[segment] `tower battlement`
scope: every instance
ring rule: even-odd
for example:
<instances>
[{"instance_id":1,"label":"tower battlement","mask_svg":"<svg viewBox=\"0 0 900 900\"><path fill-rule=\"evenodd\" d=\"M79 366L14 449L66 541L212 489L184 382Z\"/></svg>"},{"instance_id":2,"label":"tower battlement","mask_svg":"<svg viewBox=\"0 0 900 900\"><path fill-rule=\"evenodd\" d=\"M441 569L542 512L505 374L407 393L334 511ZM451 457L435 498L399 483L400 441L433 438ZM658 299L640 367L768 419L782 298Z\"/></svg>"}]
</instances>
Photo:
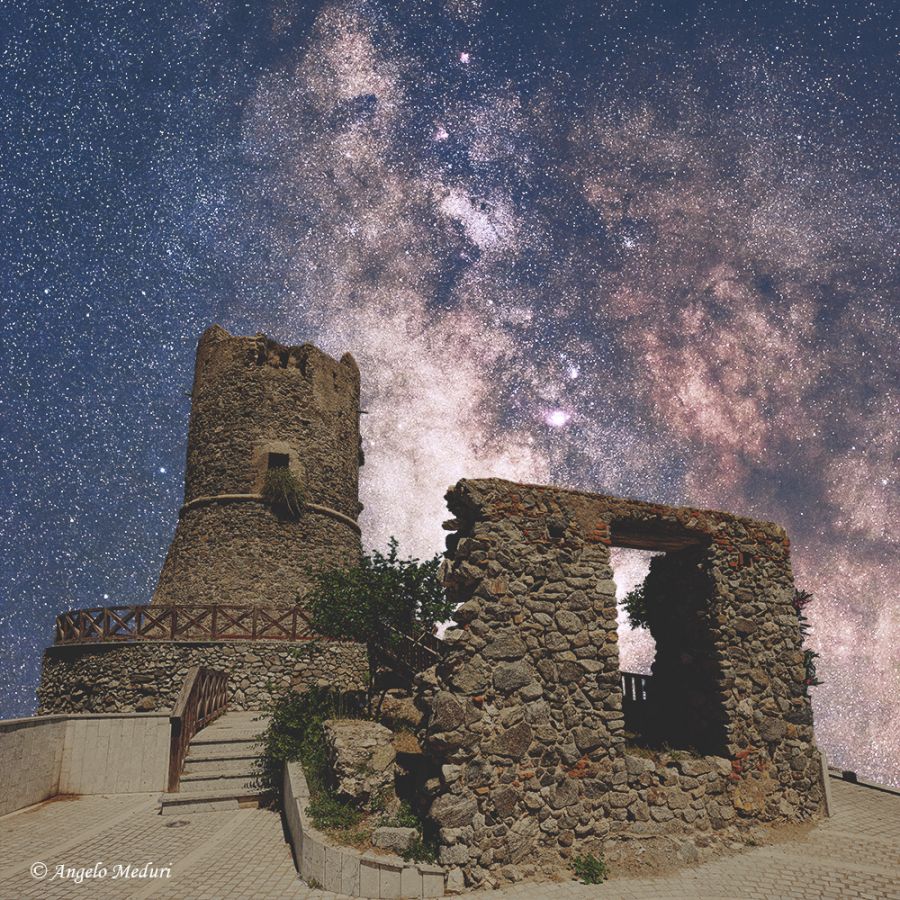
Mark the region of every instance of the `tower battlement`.
<instances>
[{"instance_id":1,"label":"tower battlement","mask_svg":"<svg viewBox=\"0 0 900 900\"><path fill-rule=\"evenodd\" d=\"M358 499L358 472L362 459L359 429L360 372L350 353L337 361L309 343L287 347L263 335L235 337L216 324L205 331L198 341L188 441L184 504L153 603L233 603L267 605L295 602L309 583L309 572L355 562L360 552L359 529L354 523L361 509ZM286 467L302 482L309 506L297 520L280 516L260 497L269 468Z\"/></svg>"}]
</instances>

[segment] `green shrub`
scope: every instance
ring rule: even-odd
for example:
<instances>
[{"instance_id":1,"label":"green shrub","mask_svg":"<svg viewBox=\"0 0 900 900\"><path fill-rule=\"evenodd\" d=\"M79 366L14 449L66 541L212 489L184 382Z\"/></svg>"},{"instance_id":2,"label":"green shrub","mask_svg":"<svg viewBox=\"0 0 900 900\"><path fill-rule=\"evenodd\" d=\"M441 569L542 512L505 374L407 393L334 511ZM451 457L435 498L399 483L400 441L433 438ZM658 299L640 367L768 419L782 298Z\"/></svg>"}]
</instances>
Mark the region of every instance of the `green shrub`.
<instances>
[{"instance_id":1,"label":"green shrub","mask_svg":"<svg viewBox=\"0 0 900 900\"><path fill-rule=\"evenodd\" d=\"M301 482L287 467L269 469L266 474L262 494L265 500L269 502L276 511L282 514L296 518L301 515L306 501L305 490Z\"/></svg>"},{"instance_id":2,"label":"green shrub","mask_svg":"<svg viewBox=\"0 0 900 900\"><path fill-rule=\"evenodd\" d=\"M383 816L380 823L382 826L393 827L400 827L421 828L421 823L418 817L413 810L408 801L403 801L397 813L393 816Z\"/></svg>"},{"instance_id":3,"label":"green shrub","mask_svg":"<svg viewBox=\"0 0 900 900\"><path fill-rule=\"evenodd\" d=\"M360 716L361 702L351 695L320 688L312 688L300 693L287 691L275 700L268 710L272 718L262 736L263 752L259 763L258 782L262 788L280 798L284 763L290 761L301 761L312 794L326 790L327 778L327 765L323 724L326 719Z\"/></svg>"},{"instance_id":4,"label":"green shrub","mask_svg":"<svg viewBox=\"0 0 900 900\"><path fill-rule=\"evenodd\" d=\"M642 582L627 593L623 599L623 606L627 614L630 626L633 628L649 628L647 613L645 591L644 583Z\"/></svg>"},{"instance_id":5,"label":"green shrub","mask_svg":"<svg viewBox=\"0 0 900 900\"><path fill-rule=\"evenodd\" d=\"M340 830L352 828L357 825L362 816L361 811L350 804L341 800L327 791L319 791L315 796L311 798L306 811L315 827L322 830Z\"/></svg>"},{"instance_id":6,"label":"green shrub","mask_svg":"<svg viewBox=\"0 0 900 900\"><path fill-rule=\"evenodd\" d=\"M402 854L403 860L414 862L427 863L436 864L438 857L438 849L436 840L426 840L420 833Z\"/></svg>"},{"instance_id":7,"label":"green shrub","mask_svg":"<svg viewBox=\"0 0 900 900\"><path fill-rule=\"evenodd\" d=\"M605 881L608 873L606 864L604 860L595 856L594 854L589 854L585 856L578 855L573 858L573 866L576 877L585 884L599 884Z\"/></svg>"},{"instance_id":8,"label":"green shrub","mask_svg":"<svg viewBox=\"0 0 900 900\"><path fill-rule=\"evenodd\" d=\"M375 550L371 555L364 554L358 566L315 573L313 587L304 600L310 610L312 630L325 636L359 641L368 645L368 683L370 694L376 689L376 676L379 665L383 660L377 649L391 639L391 628L406 634L431 629L434 625L450 618L453 608L445 593L438 574L440 555L423 562L414 558L400 559L397 541L391 537L386 555Z\"/></svg>"}]
</instances>

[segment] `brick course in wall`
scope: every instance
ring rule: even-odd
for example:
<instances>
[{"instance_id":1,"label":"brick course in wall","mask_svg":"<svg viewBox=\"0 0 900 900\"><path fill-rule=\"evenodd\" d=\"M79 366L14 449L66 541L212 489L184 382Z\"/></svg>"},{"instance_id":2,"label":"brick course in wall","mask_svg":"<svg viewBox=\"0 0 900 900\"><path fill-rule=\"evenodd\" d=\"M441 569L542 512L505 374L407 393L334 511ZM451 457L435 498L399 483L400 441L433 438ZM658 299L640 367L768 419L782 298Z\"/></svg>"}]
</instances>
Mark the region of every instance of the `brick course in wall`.
<instances>
[{"instance_id":1,"label":"brick course in wall","mask_svg":"<svg viewBox=\"0 0 900 900\"><path fill-rule=\"evenodd\" d=\"M813 741L811 705L805 691L801 634L792 604L793 586L787 536L779 526L718 512L681 508L492 479L461 481L449 493L448 588L460 603L443 662L420 677L421 700L431 710L426 742L442 767L430 815L440 827L440 862L460 868L468 884L496 883L556 871L578 853L604 853L609 860L633 859L653 849L691 861L724 841L757 840L761 823L802 820L821 814L821 761ZM654 562L648 587L658 652L648 705L678 750L657 743L641 749L627 744L619 671L615 586L608 556L610 544L666 551Z\"/></svg>"}]
</instances>

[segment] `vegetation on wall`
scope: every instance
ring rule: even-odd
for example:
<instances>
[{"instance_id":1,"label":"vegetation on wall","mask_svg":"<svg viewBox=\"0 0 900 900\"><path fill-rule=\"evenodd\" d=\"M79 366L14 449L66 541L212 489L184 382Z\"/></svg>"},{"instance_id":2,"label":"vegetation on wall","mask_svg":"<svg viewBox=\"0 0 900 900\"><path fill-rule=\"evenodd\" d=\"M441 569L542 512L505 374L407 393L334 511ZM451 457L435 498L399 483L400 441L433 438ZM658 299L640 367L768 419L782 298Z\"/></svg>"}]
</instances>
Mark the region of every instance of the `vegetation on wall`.
<instances>
[{"instance_id":1,"label":"vegetation on wall","mask_svg":"<svg viewBox=\"0 0 900 900\"><path fill-rule=\"evenodd\" d=\"M576 877L584 884L599 884L605 881L608 873L606 862L602 857L598 857L593 854L577 855L573 858L573 869Z\"/></svg>"},{"instance_id":2,"label":"vegetation on wall","mask_svg":"<svg viewBox=\"0 0 900 900\"><path fill-rule=\"evenodd\" d=\"M300 761L306 774L313 804L327 792L327 763L324 734L325 719L361 717L363 703L355 695L316 687L299 693L289 690L281 694L268 709L270 717L267 727L262 736L263 751L261 757L259 780L261 788L280 798L282 789L283 767L285 762Z\"/></svg>"},{"instance_id":3,"label":"vegetation on wall","mask_svg":"<svg viewBox=\"0 0 900 900\"><path fill-rule=\"evenodd\" d=\"M366 718L362 696L318 687L299 693L289 690L281 694L268 709L271 717L262 737L263 750L258 769L258 784L281 805L284 764L299 761L303 768L311 797L305 811L314 827L330 834L342 844L360 847L367 846L374 828L378 826L407 827L416 829L417 835L409 849L403 853L404 859L422 862L436 862L437 846L434 835L425 836L424 822L416 815L408 801L404 801L392 816L387 813L382 805L369 815L348 800L338 796L333 787L325 742L324 723L329 718Z\"/></svg>"},{"instance_id":4,"label":"vegetation on wall","mask_svg":"<svg viewBox=\"0 0 900 900\"><path fill-rule=\"evenodd\" d=\"M295 518L301 515L306 501L305 490L300 480L286 467L268 469L262 491L263 498L279 513Z\"/></svg>"}]
</instances>

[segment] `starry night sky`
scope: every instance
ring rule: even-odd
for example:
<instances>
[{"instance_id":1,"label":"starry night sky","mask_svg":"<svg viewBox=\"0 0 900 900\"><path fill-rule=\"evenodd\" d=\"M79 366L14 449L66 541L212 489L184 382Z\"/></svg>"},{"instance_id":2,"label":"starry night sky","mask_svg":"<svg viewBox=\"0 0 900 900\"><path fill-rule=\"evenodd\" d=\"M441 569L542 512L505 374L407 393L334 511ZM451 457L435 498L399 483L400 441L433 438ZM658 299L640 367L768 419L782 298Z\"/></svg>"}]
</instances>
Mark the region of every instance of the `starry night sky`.
<instances>
[{"instance_id":1,"label":"starry night sky","mask_svg":"<svg viewBox=\"0 0 900 900\"><path fill-rule=\"evenodd\" d=\"M887 3L467 2L119 2L7 0L0 12L2 466L0 714L31 713L41 648L51 641L53 616L67 608L149 600L180 505L195 339L209 323L356 355L364 381L363 535L372 547L396 533L405 551L429 555L442 547L443 492L458 477L493 475L734 511L783 523L792 537L797 582L814 593L811 644L822 653L814 699L818 738L834 763L900 785L900 640L897 467L898 378L896 95L896 23ZM620 587L639 578L640 561L620 553ZM639 657L645 639L627 635Z\"/></svg>"}]
</instances>

